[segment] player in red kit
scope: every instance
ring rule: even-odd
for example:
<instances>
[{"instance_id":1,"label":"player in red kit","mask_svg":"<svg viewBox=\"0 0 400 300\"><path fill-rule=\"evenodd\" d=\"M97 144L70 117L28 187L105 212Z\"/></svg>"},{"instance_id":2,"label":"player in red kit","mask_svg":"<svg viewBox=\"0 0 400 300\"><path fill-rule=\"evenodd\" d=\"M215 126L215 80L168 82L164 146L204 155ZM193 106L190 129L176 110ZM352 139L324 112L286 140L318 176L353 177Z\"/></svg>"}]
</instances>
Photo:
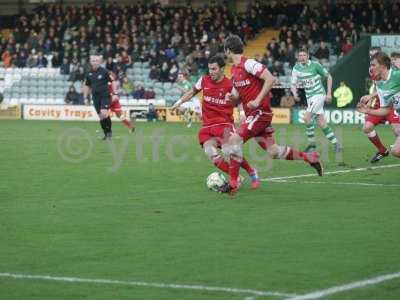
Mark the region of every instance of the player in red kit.
<instances>
[{"instance_id":1,"label":"player in red kit","mask_svg":"<svg viewBox=\"0 0 400 300\"><path fill-rule=\"evenodd\" d=\"M225 173L230 174L230 165L219 152L219 147L225 155L230 157L231 151L231 147L228 143L229 138L235 131L233 115L234 105L228 96L235 93L232 81L225 77L223 69L225 62L222 56L216 55L208 60L209 75L205 75L200 78L192 90L187 92L173 105L172 109L176 109L183 103L190 100L199 92L203 91L202 114L202 127L198 133L199 142L202 146L206 154L216 167ZM243 156L241 149L239 149L240 155L240 162L239 166L245 169L250 176L252 188L257 188L260 183L256 170L252 168Z\"/></svg>"},{"instance_id":2,"label":"player in red kit","mask_svg":"<svg viewBox=\"0 0 400 300\"><path fill-rule=\"evenodd\" d=\"M238 131L231 136L229 141L232 147L241 145L251 138L255 138L259 145L265 150L274 158L290 160L303 160L310 164L318 173L322 177L322 166L319 160L319 153L315 151L307 153L295 150L285 145L278 145L275 141L273 135L273 129L270 127L273 116L270 105L270 98L268 94L276 80L264 66L253 59L248 59L242 55L243 51L243 44L240 38L234 34L225 39L224 47L226 56L233 61L232 73L232 78L233 84L238 93L238 97L245 111L246 119L242 124ZM238 184L236 180L238 172L240 159L235 161L236 152L232 154L233 159L231 175L232 180L230 184L233 190L237 189Z\"/></svg>"},{"instance_id":3,"label":"player in red kit","mask_svg":"<svg viewBox=\"0 0 400 300\"><path fill-rule=\"evenodd\" d=\"M117 76L112 72L110 72L110 76L111 80L108 84L109 91L111 95L111 100L110 111L115 113L115 114L121 121L130 131L131 132L133 132L135 128L134 127L132 123L127 119L125 117L122 112L122 108L119 101L119 97L120 85Z\"/></svg>"},{"instance_id":4,"label":"player in red kit","mask_svg":"<svg viewBox=\"0 0 400 300\"><path fill-rule=\"evenodd\" d=\"M379 162L380 160L389 155L389 151L386 147L382 142L374 128L380 124L385 124L387 120L394 127L399 126L400 122L399 116L395 112L392 108L388 116L378 116L370 114L366 114L365 118L365 122L363 128L363 132L367 134L368 138L378 151L371 159L370 162L373 163ZM371 95L367 95L362 97L360 101L364 103L368 103L369 106L374 109L380 109L380 103L375 87L374 83L372 87L373 90ZM381 51L381 47L372 47L369 51L370 57ZM371 67L369 69L369 73L371 80L375 81L378 80Z\"/></svg>"}]
</instances>

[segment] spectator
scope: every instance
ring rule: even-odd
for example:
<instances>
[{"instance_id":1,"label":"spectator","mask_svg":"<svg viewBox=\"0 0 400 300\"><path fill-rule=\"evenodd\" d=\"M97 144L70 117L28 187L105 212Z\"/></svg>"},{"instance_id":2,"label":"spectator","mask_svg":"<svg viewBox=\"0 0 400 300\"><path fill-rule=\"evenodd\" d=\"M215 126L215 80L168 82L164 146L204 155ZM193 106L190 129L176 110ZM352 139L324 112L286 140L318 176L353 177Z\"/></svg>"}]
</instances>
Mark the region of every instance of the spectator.
<instances>
[{"instance_id":1,"label":"spectator","mask_svg":"<svg viewBox=\"0 0 400 300\"><path fill-rule=\"evenodd\" d=\"M154 65L152 65L151 68L149 75L149 78L155 80L159 80L160 76L160 72L158 67Z\"/></svg>"},{"instance_id":2,"label":"spectator","mask_svg":"<svg viewBox=\"0 0 400 300\"><path fill-rule=\"evenodd\" d=\"M291 95L290 90L291 89L285 89L285 93L281 98L280 103L280 107L285 108L290 108L294 106L295 106L296 102L294 96Z\"/></svg>"},{"instance_id":3,"label":"spectator","mask_svg":"<svg viewBox=\"0 0 400 300\"><path fill-rule=\"evenodd\" d=\"M33 68L37 66L37 56L34 54L35 52L33 49L32 52L28 57L27 59L26 66L29 68Z\"/></svg>"},{"instance_id":4,"label":"spectator","mask_svg":"<svg viewBox=\"0 0 400 300\"><path fill-rule=\"evenodd\" d=\"M143 86L138 86L136 90L134 91L132 95L134 99L144 99L145 90Z\"/></svg>"},{"instance_id":5,"label":"spectator","mask_svg":"<svg viewBox=\"0 0 400 300\"><path fill-rule=\"evenodd\" d=\"M4 51L1 57L2 57L3 65L6 68L8 68L12 66L12 56L11 51L9 51L8 49Z\"/></svg>"},{"instance_id":6,"label":"spectator","mask_svg":"<svg viewBox=\"0 0 400 300\"><path fill-rule=\"evenodd\" d=\"M53 55L51 59L51 64L53 68L59 68L61 66L62 62L60 57L59 52L53 52Z\"/></svg>"},{"instance_id":7,"label":"spectator","mask_svg":"<svg viewBox=\"0 0 400 300\"><path fill-rule=\"evenodd\" d=\"M352 102L353 98L353 94L350 88L342 81L341 83L340 81L340 86L335 90L333 95L336 99L338 108L342 108L345 107Z\"/></svg>"},{"instance_id":8,"label":"spectator","mask_svg":"<svg viewBox=\"0 0 400 300\"><path fill-rule=\"evenodd\" d=\"M151 99L155 99L156 94L155 93L153 89L153 88L150 87L149 89L145 91L144 95L144 99L148 99L147 100Z\"/></svg>"},{"instance_id":9,"label":"spectator","mask_svg":"<svg viewBox=\"0 0 400 300\"><path fill-rule=\"evenodd\" d=\"M132 66L132 60L130 56L128 54L126 50L123 50L121 54L121 61L125 68L128 68Z\"/></svg>"},{"instance_id":10,"label":"spectator","mask_svg":"<svg viewBox=\"0 0 400 300\"><path fill-rule=\"evenodd\" d=\"M178 67L177 63L174 62L171 67L169 71L169 75L168 78L170 82L175 82L178 76L179 71L179 67Z\"/></svg>"},{"instance_id":11,"label":"spectator","mask_svg":"<svg viewBox=\"0 0 400 300\"><path fill-rule=\"evenodd\" d=\"M147 118L148 122L154 122L158 120L158 116L155 106L154 107L153 103L150 103L148 107Z\"/></svg>"},{"instance_id":12,"label":"spectator","mask_svg":"<svg viewBox=\"0 0 400 300\"><path fill-rule=\"evenodd\" d=\"M37 56L37 60L36 67L41 68L46 68L48 63L46 56L45 58L42 51L39 51Z\"/></svg>"},{"instance_id":13,"label":"spectator","mask_svg":"<svg viewBox=\"0 0 400 300\"><path fill-rule=\"evenodd\" d=\"M80 94L78 93L73 85L71 85L68 92L67 93L65 98L65 102L66 104L81 105L84 103L83 94Z\"/></svg>"},{"instance_id":14,"label":"spectator","mask_svg":"<svg viewBox=\"0 0 400 300\"><path fill-rule=\"evenodd\" d=\"M347 37L344 44L343 44L341 48L343 55L345 55L351 51L353 47L352 43L351 42L350 38Z\"/></svg>"},{"instance_id":15,"label":"spectator","mask_svg":"<svg viewBox=\"0 0 400 300\"><path fill-rule=\"evenodd\" d=\"M68 80L69 81L75 82L76 81L83 81L85 77L85 75L84 68L80 65L78 64L76 69L70 73L70 76Z\"/></svg>"},{"instance_id":16,"label":"spectator","mask_svg":"<svg viewBox=\"0 0 400 300\"><path fill-rule=\"evenodd\" d=\"M113 57L109 56L108 55L106 62L106 69L113 72L116 70L116 63L115 65Z\"/></svg>"},{"instance_id":17,"label":"spectator","mask_svg":"<svg viewBox=\"0 0 400 300\"><path fill-rule=\"evenodd\" d=\"M127 76L125 76L122 81L122 91L124 95L130 95L132 94L134 90L134 86L133 85L129 80Z\"/></svg>"},{"instance_id":18,"label":"spectator","mask_svg":"<svg viewBox=\"0 0 400 300\"><path fill-rule=\"evenodd\" d=\"M330 56L329 50L326 46L326 45L324 41L321 41L319 47L315 53L314 55L317 59L322 60L322 59L329 60L329 54Z\"/></svg>"},{"instance_id":19,"label":"spectator","mask_svg":"<svg viewBox=\"0 0 400 300\"><path fill-rule=\"evenodd\" d=\"M60 74L65 75L69 75L70 73L71 67L69 62L67 58L65 58L64 57L63 62L60 68Z\"/></svg>"}]
</instances>

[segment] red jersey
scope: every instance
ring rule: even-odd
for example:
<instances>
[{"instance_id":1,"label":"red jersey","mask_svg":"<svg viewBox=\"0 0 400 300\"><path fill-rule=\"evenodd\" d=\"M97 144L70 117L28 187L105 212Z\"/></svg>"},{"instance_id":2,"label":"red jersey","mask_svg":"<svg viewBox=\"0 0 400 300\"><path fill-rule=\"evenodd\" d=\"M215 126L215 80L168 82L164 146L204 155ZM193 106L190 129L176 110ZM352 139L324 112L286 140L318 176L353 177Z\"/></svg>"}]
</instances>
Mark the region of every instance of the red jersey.
<instances>
[{"instance_id":1,"label":"red jersey","mask_svg":"<svg viewBox=\"0 0 400 300\"><path fill-rule=\"evenodd\" d=\"M113 72L109 72L110 80L108 84L108 89L110 94L113 95L118 95L120 91L120 85L118 79L118 78Z\"/></svg>"},{"instance_id":2,"label":"red jersey","mask_svg":"<svg viewBox=\"0 0 400 300\"><path fill-rule=\"evenodd\" d=\"M380 102L378 97L376 97L370 101L369 106L372 108L376 109L380 108ZM376 90L375 85L375 81L379 80L377 76L373 74L371 67L369 67L369 74L370 78L373 82L372 81L372 85L374 85L374 90Z\"/></svg>"},{"instance_id":3,"label":"red jersey","mask_svg":"<svg viewBox=\"0 0 400 300\"><path fill-rule=\"evenodd\" d=\"M204 75L199 79L194 88L195 92L203 91L202 116L203 126L207 126L219 124L234 123L233 114L233 104L228 100L226 98L227 93L231 93L233 88L232 81L224 76L223 80L219 82L213 81L209 75Z\"/></svg>"},{"instance_id":4,"label":"red jersey","mask_svg":"<svg viewBox=\"0 0 400 300\"><path fill-rule=\"evenodd\" d=\"M237 65L232 66L232 78L233 84L236 89L237 90L245 112L246 116L253 115L255 112L260 111L265 115L269 115L269 119L271 115L270 99L269 95L266 95L258 108L254 109L249 108L247 105L249 102L255 100L261 90L265 80L260 79L259 77L265 69L266 67L262 64L253 59L248 59L242 56L240 63Z\"/></svg>"}]
</instances>

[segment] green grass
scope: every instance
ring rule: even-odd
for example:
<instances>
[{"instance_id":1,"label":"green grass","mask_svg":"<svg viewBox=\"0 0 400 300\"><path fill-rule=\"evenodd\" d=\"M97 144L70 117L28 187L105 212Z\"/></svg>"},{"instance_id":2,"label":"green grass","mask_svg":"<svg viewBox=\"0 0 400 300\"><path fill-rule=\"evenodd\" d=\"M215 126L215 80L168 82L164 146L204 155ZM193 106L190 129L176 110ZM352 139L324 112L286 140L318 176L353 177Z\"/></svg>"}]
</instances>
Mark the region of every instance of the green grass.
<instances>
[{"instance_id":1,"label":"green grass","mask_svg":"<svg viewBox=\"0 0 400 300\"><path fill-rule=\"evenodd\" d=\"M234 197L214 193L205 189L205 177L214 170L197 143L197 127L188 129L181 124L139 123L137 133L129 136L121 124L114 124L114 141L112 146L98 139L98 123L14 121L0 121L0 272L163 283L194 284L301 294L381 275L400 271L400 188L396 186L341 185L340 182L357 183L399 184L400 168L379 169L317 177L296 178L296 183L264 182L260 190L252 191L247 185ZM252 295L230 293L86 283L72 283L0 277L0 299L243 299ZM325 171L331 171L370 166L368 160L375 151L357 125L334 128L343 136L345 166L338 166L331 149L325 160ZM259 169L262 178L313 173L312 169L302 162L270 161L252 142L245 146L248 158ZM325 299L400 299L400 279L331 296ZM277 126L277 139L293 144L299 142L295 136L304 134L302 126ZM395 139L389 127L381 127L377 130L388 145ZM73 136L72 161L65 144L69 136ZM400 160L390 157L378 164L400 164ZM257 299L280 299L275 297L257 297ZM161 136L159 146L153 136ZM323 141L320 129L317 135Z\"/></svg>"}]
</instances>

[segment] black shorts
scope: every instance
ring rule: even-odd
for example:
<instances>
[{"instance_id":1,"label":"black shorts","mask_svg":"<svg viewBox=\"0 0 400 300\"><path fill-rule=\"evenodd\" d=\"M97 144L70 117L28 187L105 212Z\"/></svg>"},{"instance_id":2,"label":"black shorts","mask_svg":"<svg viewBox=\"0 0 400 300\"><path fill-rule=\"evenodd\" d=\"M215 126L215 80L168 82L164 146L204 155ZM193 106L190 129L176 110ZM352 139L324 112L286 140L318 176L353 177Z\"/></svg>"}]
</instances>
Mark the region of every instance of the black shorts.
<instances>
[{"instance_id":1,"label":"black shorts","mask_svg":"<svg viewBox=\"0 0 400 300\"><path fill-rule=\"evenodd\" d=\"M111 103L111 99L110 95L95 95L97 96L93 96L93 103L97 114L100 114L100 111L104 109L108 110L109 108L110 110Z\"/></svg>"}]
</instances>

